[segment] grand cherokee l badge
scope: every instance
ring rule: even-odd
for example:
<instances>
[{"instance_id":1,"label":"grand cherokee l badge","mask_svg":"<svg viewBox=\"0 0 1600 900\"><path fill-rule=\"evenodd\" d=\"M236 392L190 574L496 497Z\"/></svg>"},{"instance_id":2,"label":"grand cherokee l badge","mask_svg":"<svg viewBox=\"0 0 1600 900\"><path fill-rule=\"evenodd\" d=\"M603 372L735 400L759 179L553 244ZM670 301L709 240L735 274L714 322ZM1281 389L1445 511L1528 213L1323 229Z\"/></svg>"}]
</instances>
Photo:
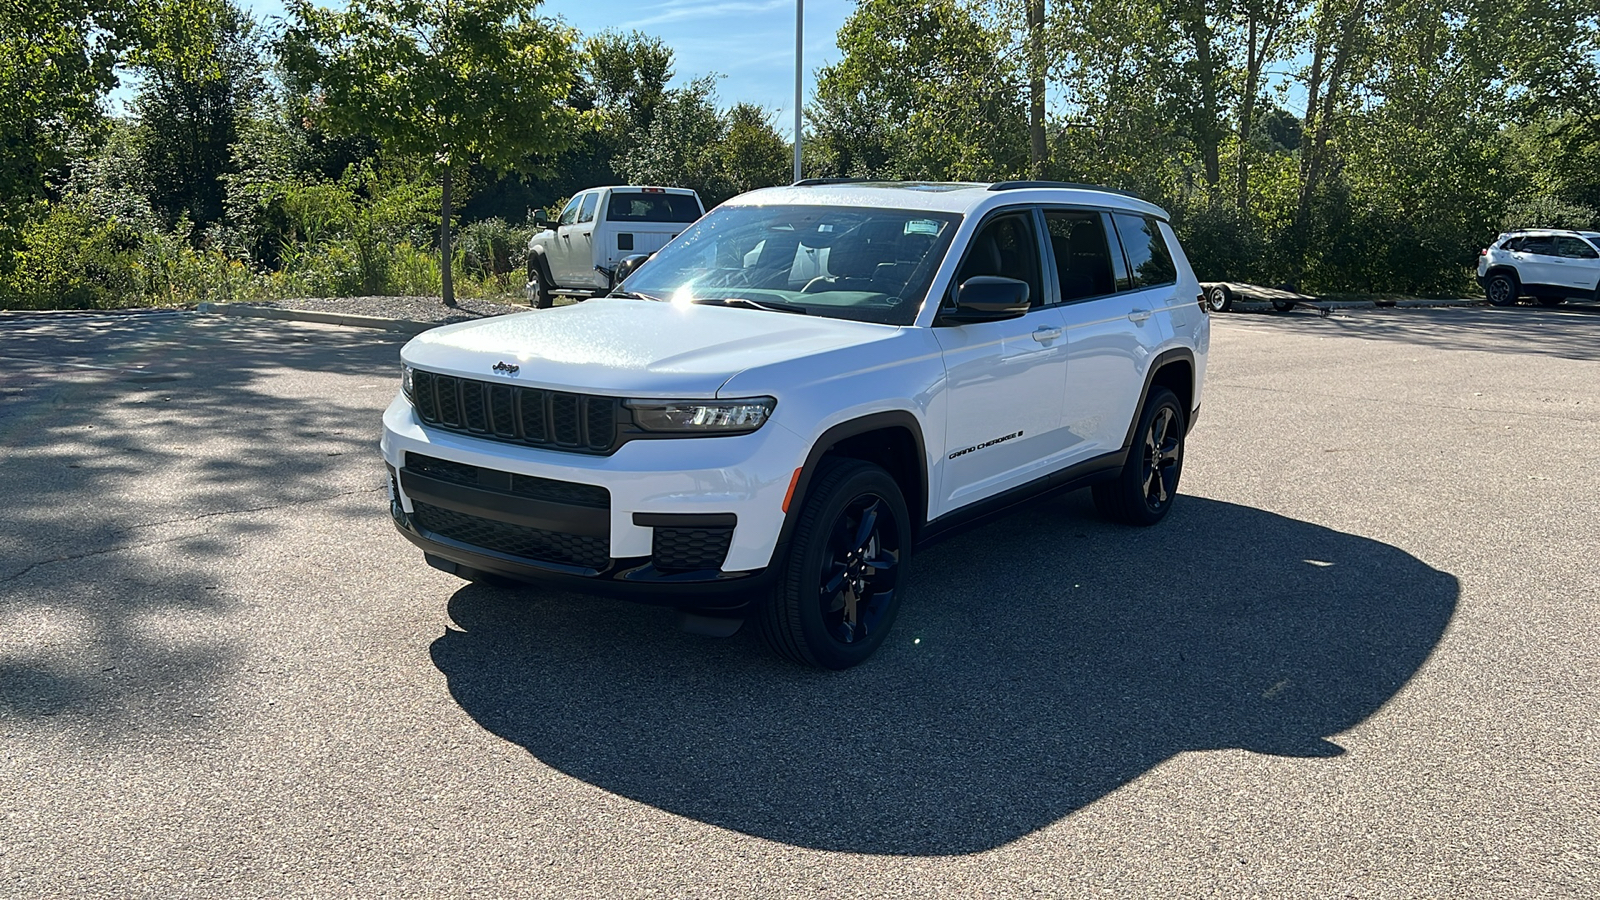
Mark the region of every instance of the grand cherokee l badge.
<instances>
[{"instance_id":1,"label":"grand cherokee l badge","mask_svg":"<svg viewBox=\"0 0 1600 900\"><path fill-rule=\"evenodd\" d=\"M512 376L516 375L520 371L520 366L515 364L511 364L501 361L491 368L493 371Z\"/></svg>"}]
</instances>

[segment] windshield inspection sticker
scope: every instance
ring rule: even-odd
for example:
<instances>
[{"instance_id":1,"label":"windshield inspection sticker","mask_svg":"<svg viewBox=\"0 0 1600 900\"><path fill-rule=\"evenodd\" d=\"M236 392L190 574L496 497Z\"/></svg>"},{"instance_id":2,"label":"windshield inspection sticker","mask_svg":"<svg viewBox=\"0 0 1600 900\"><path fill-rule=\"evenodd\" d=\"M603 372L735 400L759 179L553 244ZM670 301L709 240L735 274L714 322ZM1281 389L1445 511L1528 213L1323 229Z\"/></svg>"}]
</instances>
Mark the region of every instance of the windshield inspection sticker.
<instances>
[{"instance_id":1,"label":"windshield inspection sticker","mask_svg":"<svg viewBox=\"0 0 1600 900\"><path fill-rule=\"evenodd\" d=\"M952 460L958 457L1002 443L1022 436L1024 432L1020 430L1019 431L1006 435L957 451L951 453L947 458Z\"/></svg>"}]
</instances>

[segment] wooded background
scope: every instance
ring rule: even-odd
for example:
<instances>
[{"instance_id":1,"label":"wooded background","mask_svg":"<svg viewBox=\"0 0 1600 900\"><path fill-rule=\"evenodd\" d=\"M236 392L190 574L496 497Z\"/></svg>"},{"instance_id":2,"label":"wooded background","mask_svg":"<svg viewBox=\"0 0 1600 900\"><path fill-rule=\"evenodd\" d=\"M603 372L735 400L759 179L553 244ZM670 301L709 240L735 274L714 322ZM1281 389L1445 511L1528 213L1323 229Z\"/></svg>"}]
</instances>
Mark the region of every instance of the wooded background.
<instances>
[{"instance_id":1,"label":"wooded background","mask_svg":"<svg viewBox=\"0 0 1600 900\"><path fill-rule=\"evenodd\" d=\"M738 101L738 85L709 76L675 86L672 50L642 32L578 35L528 0L356 0L337 12L295 1L284 22L259 23L229 0L3 0L0 4L0 307L88 307L295 296L517 293L530 213L599 183L653 183L694 187L710 206L742 191L789 181L791 148L774 111ZM1434 293L1467 291L1477 251L1500 231L1519 226L1600 227L1600 0L862 0L837 36L841 60L822 69L806 112L805 175L977 181L1032 177L1098 183L1134 191L1167 208L1202 279L1294 284L1311 291ZM122 78L136 85L125 110L106 99Z\"/></svg>"}]
</instances>

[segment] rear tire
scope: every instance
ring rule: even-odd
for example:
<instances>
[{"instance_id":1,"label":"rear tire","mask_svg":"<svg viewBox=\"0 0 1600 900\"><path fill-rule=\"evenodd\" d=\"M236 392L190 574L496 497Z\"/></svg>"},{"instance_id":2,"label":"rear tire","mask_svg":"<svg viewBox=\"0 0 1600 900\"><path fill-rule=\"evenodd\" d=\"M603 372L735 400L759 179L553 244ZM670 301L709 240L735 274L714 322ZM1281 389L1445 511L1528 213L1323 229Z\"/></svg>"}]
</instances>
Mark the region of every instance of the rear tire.
<instances>
[{"instance_id":1,"label":"rear tire","mask_svg":"<svg viewBox=\"0 0 1600 900\"><path fill-rule=\"evenodd\" d=\"M1287 312L1292 311L1296 304L1296 301L1292 300L1273 299L1271 302L1274 309L1279 312Z\"/></svg>"},{"instance_id":2,"label":"rear tire","mask_svg":"<svg viewBox=\"0 0 1600 900\"><path fill-rule=\"evenodd\" d=\"M1519 292L1519 287L1514 277L1502 272L1489 276L1485 283L1485 295L1492 306L1507 306L1512 305L1516 302Z\"/></svg>"},{"instance_id":3,"label":"rear tire","mask_svg":"<svg viewBox=\"0 0 1600 900\"><path fill-rule=\"evenodd\" d=\"M1095 504L1100 513L1112 522L1143 527L1153 525L1162 520L1173 505L1181 475L1188 419L1175 394L1166 388L1156 388L1147 399L1135 431L1135 438L1122 471L1114 480L1094 485L1092 491Z\"/></svg>"},{"instance_id":4,"label":"rear tire","mask_svg":"<svg viewBox=\"0 0 1600 900\"><path fill-rule=\"evenodd\" d=\"M865 661L881 645L899 610L902 562L910 548L910 520L902 495L894 479L882 468L858 459L827 459L819 466L801 508L779 583L754 614L763 640L775 653L801 664L828 669L845 669Z\"/></svg>"}]
</instances>

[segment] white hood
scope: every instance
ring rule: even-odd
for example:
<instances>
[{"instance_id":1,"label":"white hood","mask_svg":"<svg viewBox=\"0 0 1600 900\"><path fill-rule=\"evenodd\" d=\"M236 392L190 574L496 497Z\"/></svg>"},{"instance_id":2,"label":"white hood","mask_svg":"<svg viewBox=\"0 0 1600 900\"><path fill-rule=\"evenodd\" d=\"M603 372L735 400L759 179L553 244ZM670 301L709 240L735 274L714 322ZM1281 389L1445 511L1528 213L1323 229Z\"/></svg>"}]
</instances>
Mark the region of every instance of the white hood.
<instances>
[{"instance_id":1,"label":"white hood","mask_svg":"<svg viewBox=\"0 0 1600 900\"><path fill-rule=\"evenodd\" d=\"M899 331L896 327L759 310L603 297L575 305L440 327L417 336L401 351L404 362L429 370L476 379L581 392L640 397L712 397L732 376L751 368L889 338ZM520 367L514 376L493 371L499 362Z\"/></svg>"}]
</instances>

